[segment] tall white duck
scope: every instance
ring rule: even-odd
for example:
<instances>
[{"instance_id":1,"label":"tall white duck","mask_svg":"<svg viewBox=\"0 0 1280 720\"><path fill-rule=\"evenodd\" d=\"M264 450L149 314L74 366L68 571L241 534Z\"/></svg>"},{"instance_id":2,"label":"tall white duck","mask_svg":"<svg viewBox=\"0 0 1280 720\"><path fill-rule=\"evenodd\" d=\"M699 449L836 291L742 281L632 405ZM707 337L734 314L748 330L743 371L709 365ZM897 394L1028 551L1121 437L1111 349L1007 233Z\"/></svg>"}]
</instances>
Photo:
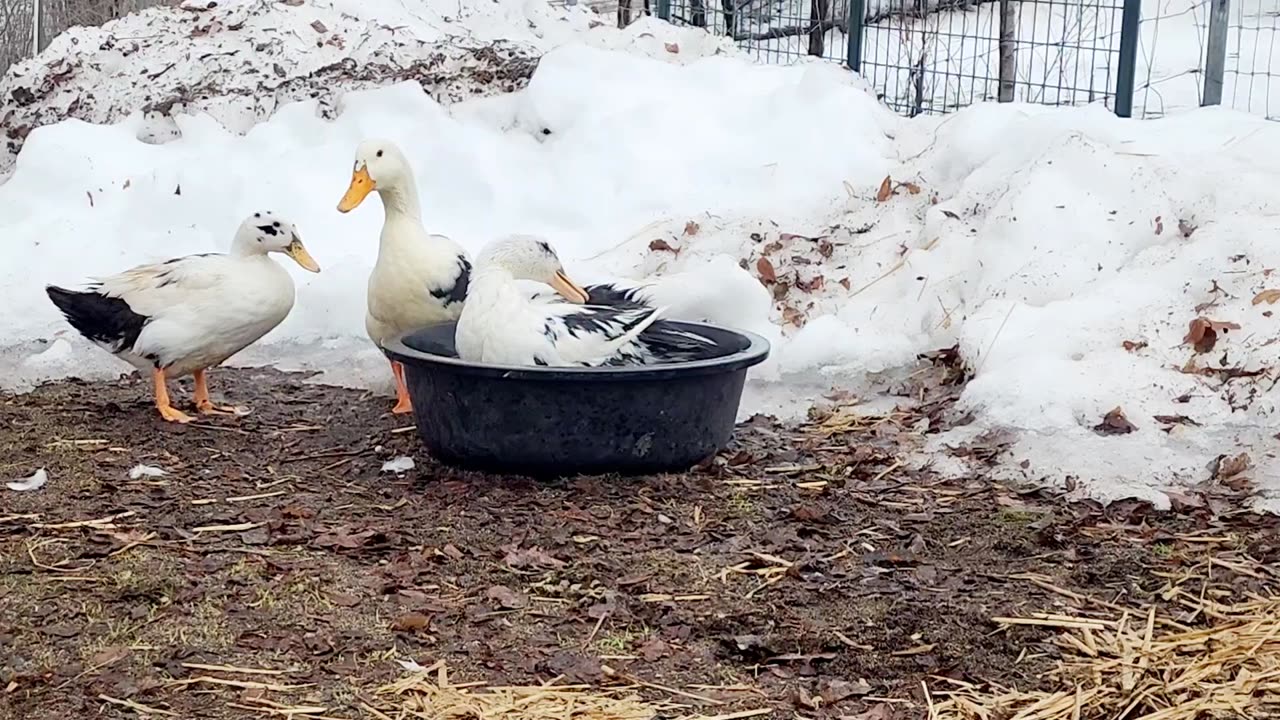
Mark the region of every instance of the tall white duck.
<instances>
[{"instance_id":1,"label":"tall white duck","mask_svg":"<svg viewBox=\"0 0 1280 720\"><path fill-rule=\"evenodd\" d=\"M111 276L97 279L81 292L48 285L45 292L73 328L92 342L153 377L155 405L163 420L184 423L194 419L172 405L165 381L172 377L193 374L195 407L200 414L240 414L245 410L214 405L207 390L206 372L264 336L285 319L295 303L295 287L289 272L267 256L274 252L284 253L310 272L320 272L293 224L269 212L256 212L238 227L229 253L192 254L153 264L140 265Z\"/></svg>"},{"instance_id":2,"label":"tall white duck","mask_svg":"<svg viewBox=\"0 0 1280 720\"><path fill-rule=\"evenodd\" d=\"M402 332L436 323L455 320L460 316L470 280L471 264L463 248L447 236L429 233L424 227L416 182L406 157L393 142L370 138L357 147L352 177L348 188L337 207L343 214L357 208L371 192L378 192L385 212L377 259L368 281L367 296L366 331L372 341L380 348L392 337ZM410 412L412 407L401 364L391 360L398 401L391 411L397 414Z\"/></svg>"},{"instance_id":3,"label":"tall white duck","mask_svg":"<svg viewBox=\"0 0 1280 720\"><path fill-rule=\"evenodd\" d=\"M431 324L459 320L466 300L473 267L467 251L448 236L428 232L424 226L415 177L406 156L394 142L384 139L366 139L358 145L349 186L337 207L344 214L361 205L371 192L379 193L385 212L377 259L368 281L366 332L380 349L393 336ZM717 305L740 311L743 279L768 301L767 294L753 278L711 273L693 279L687 275L642 282L619 281L585 286L588 304L627 309L671 306L674 318L726 322L725 318L703 311ZM413 411L401 363L390 361L398 392L393 414Z\"/></svg>"},{"instance_id":4,"label":"tall white duck","mask_svg":"<svg viewBox=\"0 0 1280 720\"><path fill-rule=\"evenodd\" d=\"M628 291L597 288L597 294L614 300L611 305L590 304L591 293L569 279L554 249L543 239L528 235L514 235L490 244L477 260L467 299L456 328L455 340L459 357L468 361L510 365L591 366L642 364L698 359L723 354L713 340L660 319L664 308L654 308ZM558 294L528 292L515 283L521 279L549 284Z\"/></svg>"}]
</instances>

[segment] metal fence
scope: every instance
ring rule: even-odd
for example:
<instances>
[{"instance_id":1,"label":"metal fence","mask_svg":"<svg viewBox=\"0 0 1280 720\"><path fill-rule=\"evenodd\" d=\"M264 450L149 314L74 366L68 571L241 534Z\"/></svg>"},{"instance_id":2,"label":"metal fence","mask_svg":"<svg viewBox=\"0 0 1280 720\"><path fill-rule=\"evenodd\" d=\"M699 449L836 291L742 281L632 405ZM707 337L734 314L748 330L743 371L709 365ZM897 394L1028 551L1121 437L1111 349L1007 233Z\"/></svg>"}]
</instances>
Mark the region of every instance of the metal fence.
<instances>
[{"instance_id":1,"label":"metal fence","mask_svg":"<svg viewBox=\"0 0 1280 720\"><path fill-rule=\"evenodd\" d=\"M581 0L616 19L621 27L646 14L730 37L762 61L781 62L807 55L837 60L860 72L886 104L904 114L945 113L982 100L1021 101L1059 105L1103 102L1119 114L1150 118L1200 104L1223 104L1280 121L1280 0ZM96 25L146 7L175 3L179 0L0 0L0 71L48 45L57 34L74 25Z\"/></svg>"},{"instance_id":2,"label":"metal fence","mask_svg":"<svg viewBox=\"0 0 1280 720\"><path fill-rule=\"evenodd\" d=\"M47 47L58 34L73 26L96 26L144 8L165 4L176 5L181 0L0 0L0 73L5 72L11 64L22 60Z\"/></svg>"},{"instance_id":3,"label":"metal fence","mask_svg":"<svg viewBox=\"0 0 1280 720\"><path fill-rule=\"evenodd\" d=\"M1219 103L1280 120L1280 0L647 0L620 0L617 17L623 25L651 5L650 13L674 23L695 26L730 37L761 60L780 62L806 55L837 60L860 72L886 104L903 114L945 113L979 101L1022 101L1061 106L1102 102L1123 116L1157 117L1177 108Z\"/></svg>"}]
</instances>

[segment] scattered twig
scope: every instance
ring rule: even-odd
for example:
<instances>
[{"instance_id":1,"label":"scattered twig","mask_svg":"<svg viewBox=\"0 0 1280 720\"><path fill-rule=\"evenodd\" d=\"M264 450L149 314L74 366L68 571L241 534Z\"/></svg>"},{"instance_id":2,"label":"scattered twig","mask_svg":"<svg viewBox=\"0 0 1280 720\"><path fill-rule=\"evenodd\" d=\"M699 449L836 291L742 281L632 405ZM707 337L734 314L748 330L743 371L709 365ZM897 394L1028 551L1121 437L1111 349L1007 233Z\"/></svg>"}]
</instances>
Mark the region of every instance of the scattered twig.
<instances>
[{"instance_id":1,"label":"scattered twig","mask_svg":"<svg viewBox=\"0 0 1280 720\"><path fill-rule=\"evenodd\" d=\"M130 709L145 715L157 715L178 717L177 713L161 709L150 707L130 700L113 698L104 694L99 694L98 698L105 702Z\"/></svg>"}]
</instances>

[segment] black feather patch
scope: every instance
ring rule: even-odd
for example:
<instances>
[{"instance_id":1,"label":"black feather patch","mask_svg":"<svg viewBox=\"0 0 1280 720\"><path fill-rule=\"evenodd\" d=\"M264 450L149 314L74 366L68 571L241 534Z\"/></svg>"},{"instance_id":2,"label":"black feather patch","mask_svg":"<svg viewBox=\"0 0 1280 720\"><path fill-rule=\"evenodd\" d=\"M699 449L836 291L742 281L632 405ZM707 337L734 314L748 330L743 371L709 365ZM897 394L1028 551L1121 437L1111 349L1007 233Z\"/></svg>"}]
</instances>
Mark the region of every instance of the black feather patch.
<instances>
[{"instance_id":1,"label":"black feather patch","mask_svg":"<svg viewBox=\"0 0 1280 720\"><path fill-rule=\"evenodd\" d=\"M89 340L112 345L116 351L131 349L150 318L134 312L123 299L109 297L95 292L96 286L87 291L73 291L50 285L45 288L50 299L59 309L72 327Z\"/></svg>"},{"instance_id":2,"label":"black feather patch","mask_svg":"<svg viewBox=\"0 0 1280 720\"><path fill-rule=\"evenodd\" d=\"M549 366L548 362L537 356L534 356L533 359L534 364L538 366Z\"/></svg>"},{"instance_id":3,"label":"black feather patch","mask_svg":"<svg viewBox=\"0 0 1280 720\"><path fill-rule=\"evenodd\" d=\"M607 306L622 310L640 309L649 306L643 301L636 298L640 288L621 290L611 283L585 286L588 296L586 304Z\"/></svg>"},{"instance_id":4,"label":"black feather patch","mask_svg":"<svg viewBox=\"0 0 1280 720\"><path fill-rule=\"evenodd\" d=\"M264 233L271 236L274 236L278 234L278 229L272 225L263 225L256 228Z\"/></svg>"},{"instance_id":5,"label":"black feather patch","mask_svg":"<svg viewBox=\"0 0 1280 720\"><path fill-rule=\"evenodd\" d=\"M637 336L637 342L651 356L647 360L655 362L683 362L715 358L725 355L726 351L709 338L695 332L684 330L666 320L660 319L648 327Z\"/></svg>"},{"instance_id":6,"label":"black feather patch","mask_svg":"<svg viewBox=\"0 0 1280 720\"><path fill-rule=\"evenodd\" d=\"M451 285L443 288L434 288L430 290L430 294L443 302L446 307L455 303L461 303L465 301L467 295L472 267L470 262L464 257L459 256L457 260L458 274Z\"/></svg>"},{"instance_id":7,"label":"black feather patch","mask_svg":"<svg viewBox=\"0 0 1280 720\"><path fill-rule=\"evenodd\" d=\"M598 307L582 312L565 315L560 318L571 335L578 337L588 333L604 333L616 336L626 333L647 319L650 314L636 312L613 307Z\"/></svg>"}]
</instances>

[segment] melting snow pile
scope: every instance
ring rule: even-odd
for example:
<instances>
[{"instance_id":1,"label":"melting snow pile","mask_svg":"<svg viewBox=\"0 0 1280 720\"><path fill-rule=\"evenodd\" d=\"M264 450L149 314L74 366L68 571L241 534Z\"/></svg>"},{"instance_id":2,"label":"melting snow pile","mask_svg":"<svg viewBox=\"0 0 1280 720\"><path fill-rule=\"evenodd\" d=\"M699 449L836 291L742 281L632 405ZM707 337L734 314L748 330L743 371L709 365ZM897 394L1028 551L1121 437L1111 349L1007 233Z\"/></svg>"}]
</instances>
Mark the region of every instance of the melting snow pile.
<instances>
[{"instance_id":1,"label":"melting snow pile","mask_svg":"<svg viewBox=\"0 0 1280 720\"><path fill-rule=\"evenodd\" d=\"M666 28L667 42L657 41L648 21L620 34L602 26L602 17L580 5L554 8L545 3L510 0L461 4L452 0L401 3L390 0L190 0L179 7L155 7L97 27L76 27L58 37L38 58L14 66L0 81L0 109L6 149L0 156L0 179L7 174L26 137L37 127L71 117L97 123L120 121L136 111L147 119L136 128L140 140L163 143L180 132L172 117L182 113L207 113L233 132L243 133L290 101L317 99L316 111L326 118L339 113L343 93L407 81L417 82L442 103L506 92L525 86L542 52L570 40L628 49L675 62L732 48L729 41L698 30Z\"/></svg>"},{"instance_id":2,"label":"melting snow pile","mask_svg":"<svg viewBox=\"0 0 1280 720\"><path fill-rule=\"evenodd\" d=\"M453 236L474 252L500 233L531 232L549 236L579 281L683 273L693 293L704 283L727 290L708 300L724 321L770 335L775 353L755 376L743 411L768 410L795 417L832 385L863 394L910 370L919 353L957 345L973 377L960 400L976 421L935 441L949 444L992 428L1015 431L1006 471L1033 480L1071 481L1100 498L1140 495L1164 503L1162 488L1203 481L1247 451L1249 474L1266 492L1280 491L1280 466L1274 456L1280 298L1280 197L1280 125L1225 110L1200 110L1160 121L1121 121L1102 110L982 105L942 118L901 119L879 106L860 80L832 63L756 66L733 54L671 62L669 30L651 22L635 34L601 33L593 45L567 44L544 55L525 90L441 105L417 81L345 95L331 120L319 115L320 99L287 105L241 136L207 114L172 118L182 137L157 146L136 139L148 123L137 114L114 126L64 121L31 132L10 181L0 187L0 229L12 261L0 265L0 301L6 306L0 372L11 386L62 376L111 377L128 369L71 333L41 292L44 282L68 285L139 262L225 247L245 214L266 208L294 218L323 273L296 271L298 305L284 324L234 362L320 369L325 381L387 387L389 371L362 331L365 285L382 219L376 200L345 216L334 208L348 182L355 144L371 134L397 140L413 160L428 228ZM605 48L655 42L654 58Z\"/></svg>"}]
</instances>

